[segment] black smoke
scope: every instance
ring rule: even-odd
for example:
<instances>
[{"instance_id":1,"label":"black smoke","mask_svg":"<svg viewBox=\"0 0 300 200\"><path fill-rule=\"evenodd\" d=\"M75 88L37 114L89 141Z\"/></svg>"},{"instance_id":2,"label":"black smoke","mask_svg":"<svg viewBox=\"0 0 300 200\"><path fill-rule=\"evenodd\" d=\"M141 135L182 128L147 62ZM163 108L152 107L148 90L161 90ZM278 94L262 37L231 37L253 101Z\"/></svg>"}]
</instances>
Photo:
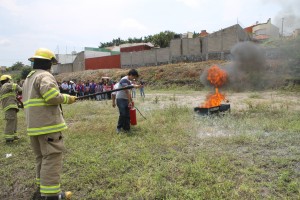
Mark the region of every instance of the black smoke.
<instances>
[{"instance_id":1,"label":"black smoke","mask_svg":"<svg viewBox=\"0 0 300 200\"><path fill-rule=\"evenodd\" d=\"M229 65L224 67L228 74L229 82L227 86L233 89L238 91L247 90L258 90L267 87L267 80L266 78L268 74L266 64L266 52L261 48L257 45L251 42L242 42L237 44L231 49L232 61Z\"/></svg>"},{"instance_id":2,"label":"black smoke","mask_svg":"<svg viewBox=\"0 0 300 200\"><path fill-rule=\"evenodd\" d=\"M218 66L222 69L226 71L228 76L228 80L226 84L220 88L230 90L238 92L245 91L253 91L269 89L273 89L273 88L283 84L284 80L285 72L274 67L268 63L266 61L267 50L256 44L252 42L240 42L235 45L231 50L231 62L224 66ZM207 69L201 75L200 79L202 83L207 86L211 86L207 78Z\"/></svg>"}]
</instances>

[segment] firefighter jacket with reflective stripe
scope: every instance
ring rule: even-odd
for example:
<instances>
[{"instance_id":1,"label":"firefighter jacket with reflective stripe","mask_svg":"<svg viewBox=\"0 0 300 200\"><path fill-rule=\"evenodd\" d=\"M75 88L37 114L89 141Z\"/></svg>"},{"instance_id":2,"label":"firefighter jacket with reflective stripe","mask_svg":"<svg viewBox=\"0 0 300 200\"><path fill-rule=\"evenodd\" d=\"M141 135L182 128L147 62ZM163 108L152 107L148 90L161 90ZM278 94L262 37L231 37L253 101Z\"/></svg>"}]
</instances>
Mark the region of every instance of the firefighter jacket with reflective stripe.
<instances>
[{"instance_id":1,"label":"firefighter jacket with reflective stripe","mask_svg":"<svg viewBox=\"0 0 300 200\"><path fill-rule=\"evenodd\" d=\"M43 70L38 69L29 73L23 85L23 101L27 125L27 129L28 135L33 136L41 135L61 131L67 128L66 124L62 115L60 104L67 104L69 99L69 95L60 93L58 85L54 77L50 72Z\"/></svg>"},{"instance_id":2,"label":"firefighter jacket with reflective stripe","mask_svg":"<svg viewBox=\"0 0 300 200\"><path fill-rule=\"evenodd\" d=\"M14 83L8 82L4 84L3 84L0 90L0 102L1 100L3 110L6 111L9 109L13 108L19 110L18 107L16 96L17 91L18 92L22 92L22 88L18 85Z\"/></svg>"}]
</instances>

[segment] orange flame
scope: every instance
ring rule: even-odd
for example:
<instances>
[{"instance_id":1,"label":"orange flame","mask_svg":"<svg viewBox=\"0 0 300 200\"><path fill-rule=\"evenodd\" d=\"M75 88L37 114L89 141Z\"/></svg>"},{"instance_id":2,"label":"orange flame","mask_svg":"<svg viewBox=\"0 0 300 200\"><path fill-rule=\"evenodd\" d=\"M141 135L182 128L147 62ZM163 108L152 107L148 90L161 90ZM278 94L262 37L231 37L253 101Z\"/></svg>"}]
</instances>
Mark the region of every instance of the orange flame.
<instances>
[{"instance_id":1,"label":"orange flame","mask_svg":"<svg viewBox=\"0 0 300 200\"><path fill-rule=\"evenodd\" d=\"M208 108L213 107L220 106L222 101L225 100L225 95L224 95L220 93L218 88L222 86L226 83L228 76L227 78L227 73L216 65L215 65L210 68L209 67L208 73L207 80L209 80L212 85L215 86L215 94L211 94L207 96L206 101L199 107L204 108Z\"/></svg>"}]
</instances>

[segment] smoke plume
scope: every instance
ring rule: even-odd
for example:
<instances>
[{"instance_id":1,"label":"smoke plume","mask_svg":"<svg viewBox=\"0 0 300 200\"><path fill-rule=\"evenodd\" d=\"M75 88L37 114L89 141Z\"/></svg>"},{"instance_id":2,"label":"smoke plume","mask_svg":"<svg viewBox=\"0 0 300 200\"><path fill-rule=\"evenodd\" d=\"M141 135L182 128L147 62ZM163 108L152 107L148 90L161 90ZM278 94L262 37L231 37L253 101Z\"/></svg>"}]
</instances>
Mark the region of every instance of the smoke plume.
<instances>
[{"instance_id":1,"label":"smoke plume","mask_svg":"<svg viewBox=\"0 0 300 200\"><path fill-rule=\"evenodd\" d=\"M279 72L269 64L267 64L266 59L266 50L259 46L251 42L240 42L231 49L231 53L232 59L230 63L224 66L218 66L227 72L228 78L228 82L221 88L230 89L236 91L255 90L259 90L268 89L274 86L282 84L284 73L281 71ZM203 84L207 86L211 86L207 78L207 69L201 75L200 79Z\"/></svg>"},{"instance_id":2,"label":"smoke plume","mask_svg":"<svg viewBox=\"0 0 300 200\"><path fill-rule=\"evenodd\" d=\"M274 19L272 23L273 23L278 27L280 28L280 33L284 32L283 33L284 36L291 35L295 29L296 29L300 28L300 1L298 0L263 0L264 3L269 3L276 4L280 5L281 8L279 12L272 18Z\"/></svg>"}]
</instances>

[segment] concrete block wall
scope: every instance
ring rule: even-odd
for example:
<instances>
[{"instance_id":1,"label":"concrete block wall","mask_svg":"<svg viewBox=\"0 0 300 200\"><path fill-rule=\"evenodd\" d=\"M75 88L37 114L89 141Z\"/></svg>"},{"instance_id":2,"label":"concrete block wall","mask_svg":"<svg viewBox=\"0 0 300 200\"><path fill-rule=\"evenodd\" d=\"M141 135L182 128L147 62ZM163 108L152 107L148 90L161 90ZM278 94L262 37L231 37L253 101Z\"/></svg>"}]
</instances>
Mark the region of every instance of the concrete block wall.
<instances>
[{"instance_id":1,"label":"concrete block wall","mask_svg":"<svg viewBox=\"0 0 300 200\"><path fill-rule=\"evenodd\" d=\"M249 33L245 31L242 27L238 26L237 31L238 38L238 42L245 41L250 41L252 37Z\"/></svg>"},{"instance_id":2,"label":"concrete block wall","mask_svg":"<svg viewBox=\"0 0 300 200\"><path fill-rule=\"evenodd\" d=\"M123 54L123 52L120 54L121 58L121 67L130 67L132 65L131 58L131 52L124 52Z\"/></svg>"},{"instance_id":3,"label":"concrete block wall","mask_svg":"<svg viewBox=\"0 0 300 200\"><path fill-rule=\"evenodd\" d=\"M208 48L207 51L210 52L222 51L223 47L223 40L222 31L218 31L220 32L213 33L208 36L207 39Z\"/></svg>"},{"instance_id":4,"label":"concrete block wall","mask_svg":"<svg viewBox=\"0 0 300 200\"><path fill-rule=\"evenodd\" d=\"M143 51L139 51L137 52L131 52L132 54L132 59L131 57L132 62L132 66L134 67L138 67L143 65L144 61L143 55Z\"/></svg>"},{"instance_id":5,"label":"concrete block wall","mask_svg":"<svg viewBox=\"0 0 300 200\"><path fill-rule=\"evenodd\" d=\"M201 53L201 51L200 38L193 38L191 39L185 38L183 39L182 40L182 55L188 56L195 55L200 55Z\"/></svg>"},{"instance_id":6,"label":"concrete block wall","mask_svg":"<svg viewBox=\"0 0 300 200\"><path fill-rule=\"evenodd\" d=\"M222 51L230 51L235 44L239 41L237 31L237 27L233 27L229 29L225 29L223 32L223 47Z\"/></svg>"},{"instance_id":7,"label":"concrete block wall","mask_svg":"<svg viewBox=\"0 0 300 200\"><path fill-rule=\"evenodd\" d=\"M171 39L170 45L171 57L181 56L182 54L182 40L180 39L173 39L172 41Z\"/></svg>"},{"instance_id":8,"label":"concrete block wall","mask_svg":"<svg viewBox=\"0 0 300 200\"><path fill-rule=\"evenodd\" d=\"M168 63L187 62L191 62L202 61L211 59L226 60L230 58L230 51L233 46L237 43L243 41L249 41L250 39L249 35L243 30L239 24L235 25L211 34L204 38L193 38L173 39L170 43L170 47L166 48L146 50L145 51L121 52L120 56L121 68L133 68L143 66L150 66L164 64ZM81 71L85 70L85 60L86 58L84 52L78 54L73 63L73 68L66 66L61 70L59 68L55 69L60 73L60 71L66 71L71 70L68 72L77 71Z\"/></svg>"},{"instance_id":9,"label":"concrete block wall","mask_svg":"<svg viewBox=\"0 0 300 200\"><path fill-rule=\"evenodd\" d=\"M169 47L167 48L156 49L157 65L163 64L170 63L171 59L170 56L171 58L171 51Z\"/></svg>"},{"instance_id":10,"label":"concrete block wall","mask_svg":"<svg viewBox=\"0 0 300 200\"><path fill-rule=\"evenodd\" d=\"M58 67L58 74L64 73L68 73L73 71L73 64L71 63L67 63L69 64L60 64Z\"/></svg>"},{"instance_id":11,"label":"concrete block wall","mask_svg":"<svg viewBox=\"0 0 300 200\"><path fill-rule=\"evenodd\" d=\"M77 55L78 54L56 54L56 57L59 62L59 63L64 64L73 63L73 62L75 59Z\"/></svg>"},{"instance_id":12,"label":"concrete block wall","mask_svg":"<svg viewBox=\"0 0 300 200\"><path fill-rule=\"evenodd\" d=\"M83 50L82 52L78 53L76 58L75 59L73 63L73 72L81 71L85 70L85 55Z\"/></svg>"},{"instance_id":13,"label":"concrete block wall","mask_svg":"<svg viewBox=\"0 0 300 200\"><path fill-rule=\"evenodd\" d=\"M170 48L162 48L160 49L153 49L144 51L132 52L127 52L121 53L121 67L124 68L132 67L145 66L149 66L156 65L165 64L170 62Z\"/></svg>"},{"instance_id":14,"label":"concrete block wall","mask_svg":"<svg viewBox=\"0 0 300 200\"><path fill-rule=\"evenodd\" d=\"M208 37L204 37L206 38L201 38L200 42L201 48L201 53L203 54L207 54L208 52Z\"/></svg>"},{"instance_id":15,"label":"concrete block wall","mask_svg":"<svg viewBox=\"0 0 300 200\"><path fill-rule=\"evenodd\" d=\"M140 64L143 66L154 65L152 64L156 65L157 61L157 53L156 49L152 49L152 50L141 51L143 52L143 63Z\"/></svg>"},{"instance_id":16,"label":"concrete block wall","mask_svg":"<svg viewBox=\"0 0 300 200\"><path fill-rule=\"evenodd\" d=\"M230 51L233 46L237 43L243 41L249 41L250 39L249 35L244 31L240 25L237 24L235 25L211 34L207 37L207 43L208 45L207 52L221 52L221 51L225 52Z\"/></svg>"},{"instance_id":17,"label":"concrete block wall","mask_svg":"<svg viewBox=\"0 0 300 200\"><path fill-rule=\"evenodd\" d=\"M51 68L51 73L54 74L59 74L58 67L58 65L52 65Z\"/></svg>"}]
</instances>

